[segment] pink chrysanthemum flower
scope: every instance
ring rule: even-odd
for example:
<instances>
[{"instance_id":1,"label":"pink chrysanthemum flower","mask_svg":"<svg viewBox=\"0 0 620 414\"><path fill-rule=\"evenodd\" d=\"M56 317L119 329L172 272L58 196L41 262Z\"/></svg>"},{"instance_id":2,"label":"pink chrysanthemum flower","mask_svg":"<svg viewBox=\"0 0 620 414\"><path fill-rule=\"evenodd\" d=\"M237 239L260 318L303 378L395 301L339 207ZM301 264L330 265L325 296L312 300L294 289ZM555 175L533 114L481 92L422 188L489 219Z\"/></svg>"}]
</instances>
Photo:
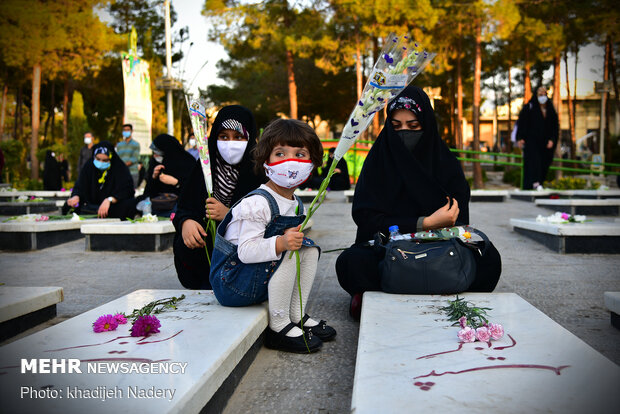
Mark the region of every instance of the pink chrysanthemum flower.
<instances>
[{"instance_id":1,"label":"pink chrysanthemum flower","mask_svg":"<svg viewBox=\"0 0 620 414\"><path fill-rule=\"evenodd\" d=\"M570 219L570 215L566 213L562 213L561 216L562 219L564 220L568 220Z\"/></svg>"},{"instance_id":2,"label":"pink chrysanthemum flower","mask_svg":"<svg viewBox=\"0 0 620 414\"><path fill-rule=\"evenodd\" d=\"M496 324L490 323L489 326L489 330L490 334L493 339L497 340L502 338L504 334L504 330L502 325L500 324Z\"/></svg>"},{"instance_id":3,"label":"pink chrysanthemum flower","mask_svg":"<svg viewBox=\"0 0 620 414\"><path fill-rule=\"evenodd\" d=\"M126 316L122 313L118 313L114 315L114 317L119 325L126 324L127 322Z\"/></svg>"},{"instance_id":4,"label":"pink chrysanthemum flower","mask_svg":"<svg viewBox=\"0 0 620 414\"><path fill-rule=\"evenodd\" d=\"M108 331L115 331L118 326L118 322L112 314L108 314L99 317L93 324L93 331L97 333Z\"/></svg>"},{"instance_id":5,"label":"pink chrysanthemum flower","mask_svg":"<svg viewBox=\"0 0 620 414\"><path fill-rule=\"evenodd\" d=\"M461 327L461 328L465 328L467 325L467 318L464 316L463 316L459 319L459 323Z\"/></svg>"},{"instance_id":6,"label":"pink chrysanthemum flower","mask_svg":"<svg viewBox=\"0 0 620 414\"><path fill-rule=\"evenodd\" d=\"M173 220L175 216L175 213L171 213L170 216L170 220Z\"/></svg>"},{"instance_id":7,"label":"pink chrysanthemum flower","mask_svg":"<svg viewBox=\"0 0 620 414\"><path fill-rule=\"evenodd\" d=\"M149 315L144 315L139 317L134 323L131 329L131 336L135 337L142 336L147 336L154 333L158 333L161 325L159 320L155 316Z\"/></svg>"}]
</instances>

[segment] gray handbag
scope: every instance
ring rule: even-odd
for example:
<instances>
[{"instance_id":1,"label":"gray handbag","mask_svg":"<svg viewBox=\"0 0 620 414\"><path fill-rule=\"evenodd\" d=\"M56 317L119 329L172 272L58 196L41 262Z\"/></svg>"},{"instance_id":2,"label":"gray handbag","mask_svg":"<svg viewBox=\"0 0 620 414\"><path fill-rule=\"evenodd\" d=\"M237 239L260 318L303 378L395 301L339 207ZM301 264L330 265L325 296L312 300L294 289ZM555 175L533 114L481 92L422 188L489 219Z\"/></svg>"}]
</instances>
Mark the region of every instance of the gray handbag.
<instances>
[{"instance_id":1,"label":"gray handbag","mask_svg":"<svg viewBox=\"0 0 620 414\"><path fill-rule=\"evenodd\" d=\"M464 243L458 238L436 241L403 240L391 241L385 245L386 251L384 260L380 263L381 277L381 287L384 292L399 294L451 294L463 292L470 287L476 277L476 267L475 254L483 255L490 243L487 236L479 230L469 230L480 236L483 244L477 243Z\"/></svg>"}]
</instances>

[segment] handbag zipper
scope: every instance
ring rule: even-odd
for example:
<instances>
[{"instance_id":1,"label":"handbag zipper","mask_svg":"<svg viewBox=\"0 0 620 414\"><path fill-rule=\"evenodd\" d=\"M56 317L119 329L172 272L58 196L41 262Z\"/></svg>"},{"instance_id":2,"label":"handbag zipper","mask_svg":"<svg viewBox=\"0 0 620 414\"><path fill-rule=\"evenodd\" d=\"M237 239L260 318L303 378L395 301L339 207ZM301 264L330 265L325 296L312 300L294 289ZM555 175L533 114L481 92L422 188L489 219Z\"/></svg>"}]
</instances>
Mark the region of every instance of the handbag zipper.
<instances>
[{"instance_id":1,"label":"handbag zipper","mask_svg":"<svg viewBox=\"0 0 620 414\"><path fill-rule=\"evenodd\" d=\"M433 247L435 248L430 248L422 251L416 252L405 251L401 249L397 248L396 250L400 253L403 258L404 259L408 259L408 257L406 253L419 255L420 254L427 252L431 250L437 249L440 247Z\"/></svg>"}]
</instances>

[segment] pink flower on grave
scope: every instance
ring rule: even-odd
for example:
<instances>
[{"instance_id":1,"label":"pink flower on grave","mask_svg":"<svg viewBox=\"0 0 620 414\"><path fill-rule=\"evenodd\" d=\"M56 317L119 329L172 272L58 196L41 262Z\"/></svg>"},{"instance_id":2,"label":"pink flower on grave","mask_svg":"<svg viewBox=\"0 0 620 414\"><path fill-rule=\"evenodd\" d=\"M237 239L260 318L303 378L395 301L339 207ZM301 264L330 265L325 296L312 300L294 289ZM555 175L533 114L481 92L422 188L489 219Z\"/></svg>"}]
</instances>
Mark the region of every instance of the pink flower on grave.
<instances>
[{"instance_id":1,"label":"pink flower on grave","mask_svg":"<svg viewBox=\"0 0 620 414\"><path fill-rule=\"evenodd\" d=\"M154 333L158 333L161 325L159 320L155 316L149 315L142 315L135 321L131 329L131 336L134 337L143 336L147 336Z\"/></svg>"},{"instance_id":2,"label":"pink flower on grave","mask_svg":"<svg viewBox=\"0 0 620 414\"><path fill-rule=\"evenodd\" d=\"M568 213L562 213L561 216L562 219L565 220L569 220L570 216Z\"/></svg>"},{"instance_id":3,"label":"pink flower on grave","mask_svg":"<svg viewBox=\"0 0 620 414\"><path fill-rule=\"evenodd\" d=\"M502 325L500 324L496 324L490 323L488 328L491 338L497 340L502 338L504 334L504 330Z\"/></svg>"},{"instance_id":4,"label":"pink flower on grave","mask_svg":"<svg viewBox=\"0 0 620 414\"><path fill-rule=\"evenodd\" d=\"M476 329L476 339L482 342L488 342L490 339L490 333L488 328L484 326L483 326Z\"/></svg>"},{"instance_id":5,"label":"pink flower on grave","mask_svg":"<svg viewBox=\"0 0 620 414\"><path fill-rule=\"evenodd\" d=\"M62 187L60 191L64 191L63 192L67 190L63 187L63 189Z\"/></svg>"},{"instance_id":6,"label":"pink flower on grave","mask_svg":"<svg viewBox=\"0 0 620 414\"><path fill-rule=\"evenodd\" d=\"M459 339L463 342L474 342L476 339L475 330L474 330L470 327L465 327L459 331L457 335Z\"/></svg>"},{"instance_id":7,"label":"pink flower on grave","mask_svg":"<svg viewBox=\"0 0 620 414\"><path fill-rule=\"evenodd\" d=\"M459 319L459 323L461 327L461 328L465 328L467 325L467 318L464 316L463 316Z\"/></svg>"},{"instance_id":8,"label":"pink flower on grave","mask_svg":"<svg viewBox=\"0 0 620 414\"><path fill-rule=\"evenodd\" d=\"M49 219L49 217L44 215L42 215L34 220L37 222L48 221Z\"/></svg>"},{"instance_id":9,"label":"pink flower on grave","mask_svg":"<svg viewBox=\"0 0 620 414\"><path fill-rule=\"evenodd\" d=\"M108 314L99 317L93 324L93 331L97 333L108 331L115 331L118 326L118 322L114 316L110 314Z\"/></svg>"},{"instance_id":10,"label":"pink flower on grave","mask_svg":"<svg viewBox=\"0 0 620 414\"><path fill-rule=\"evenodd\" d=\"M173 220L175 216L175 213L171 213L170 216L170 220Z\"/></svg>"},{"instance_id":11,"label":"pink flower on grave","mask_svg":"<svg viewBox=\"0 0 620 414\"><path fill-rule=\"evenodd\" d=\"M114 317L119 325L126 324L127 322L126 316L122 313L118 313L114 315Z\"/></svg>"}]
</instances>

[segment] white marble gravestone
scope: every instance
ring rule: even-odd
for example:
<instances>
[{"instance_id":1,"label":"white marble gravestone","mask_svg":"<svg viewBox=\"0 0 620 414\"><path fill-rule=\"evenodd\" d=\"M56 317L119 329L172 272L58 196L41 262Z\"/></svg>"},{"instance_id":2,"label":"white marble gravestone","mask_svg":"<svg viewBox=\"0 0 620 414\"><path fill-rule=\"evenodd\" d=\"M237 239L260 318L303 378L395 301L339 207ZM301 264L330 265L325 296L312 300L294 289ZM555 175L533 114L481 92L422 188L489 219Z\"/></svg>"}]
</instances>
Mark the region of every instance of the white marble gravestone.
<instances>
[{"instance_id":1,"label":"white marble gravestone","mask_svg":"<svg viewBox=\"0 0 620 414\"><path fill-rule=\"evenodd\" d=\"M16 201L0 202L0 215L6 216L10 216L26 214L45 213L54 213L58 211L58 208L55 201L51 200L46 200L44 201L30 201L22 202Z\"/></svg>"},{"instance_id":2,"label":"white marble gravestone","mask_svg":"<svg viewBox=\"0 0 620 414\"><path fill-rule=\"evenodd\" d=\"M263 305L236 308L220 306L211 291L169 290L139 290L71 319L0 348L0 399L3 407L12 413L164 413L198 413L209 401L220 386L260 336L267 325L267 311ZM168 310L155 316L161 321L160 332L147 337L130 337L130 323L118 327L116 331L96 333L92 329L92 324L99 316L123 311L127 313L152 301L183 294L187 297L178 304L177 310ZM22 359L78 359L82 373L20 373ZM154 368L174 370L179 373L155 373ZM105 402L100 398L86 398L107 392ZM129 371L126 373L109 373L114 369ZM97 369L88 374L89 363ZM34 398L35 392L41 394L44 398ZM51 394L64 397L54 399ZM138 367L144 372L135 372Z\"/></svg>"},{"instance_id":3,"label":"white marble gravestone","mask_svg":"<svg viewBox=\"0 0 620 414\"><path fill-rule=\"evenodd\" d=\"M470 201L475 202L503 202L509 193L507 190L471 190Z\"/></svg>"},{"instance_id":4,"label":"white marble gravestone","mask_svg":"<svg viewBox=\"0 0 620 414\"><path fill-rule=\"evenodd\" d=\"M538 206L575 215L620 215L620 199L608 198L604 199L539 199L535 200L535 204Z\"/></svg>"},{"instance_id":5,"label":"white marble gravestone","mask_svg":"<svg viewBox=\"0 0 620 414\"><path fill-rule=\"evenodd\" d=\"M604 292L604 299L605 305L609 310L611 314L611 321L612 325L619 329L620 329L620 292Z\"/></svg>"},{"instance_id":6,"label":"white marble gravestone","mask_svg":"<svg viewBox=\"0 0 620 414\"><path fill-rule=\"evenodd\" d=\"M172 246L175 230L174 226L170 220L163 220L158 222L148 223L134 223L127 221L115 223L105 223L88 225L82 226L81 231L86 237L86 251L162 251Z\"/></svg>"},{"instance_id":7,"label":"white marble gravestone","mask_svg":"<svg viewBox=\"0 0 620 414\"><path fill-rule=\"evenodd\" d=\"M63 290L59 287L23 287L0 285L0 341L4 340L28 329L56 316L56 304L63 301Z\"/></svg>"},{"instance_id":8,"label":"white marble gravestone","mask_svg":"<svg viewBox=\"0 0 620 414\"><path fill-rule=\"evenodd\" d=\"M514 293L482 294L465 294L461 296L479 306L493 308L489 313L491 322L502 324L505 330L503 338L488 345L480 342L460 344L457 337L458 327L453 327L440 310L453 296L419 296L393 295L377 292L365 292L363 301L351 411L357 414L374 413L466 413L470 414L507 413L617 413L620 406L620 368Z\"/></svg>"},{"instance_id":9,"label":"white marble gravestone","mask_svg":"<svg viewBox=\"0 0 620 414\"><path fill-rule=\"evenodd\" d=\"M346 196L346 201L348 202L352 202L354 197L354 190L345 190L344 193L345 198Z\"/></svg>"},{"instance_id":10,"label":"white marble gravestone","mask_svg":"<svg viewBox=\"0 0 620 414\"><path fill-rule=\"evenodd\" d=\"M316 196L319 192L316 190L304 190L296 189L294 194L299 197L302 201L302 202L307 203L311 202Z\"/></svg>"},{"instance_id":11,"label":"white marble gravestone","mask_svg":"<svg viewBox=\"0 0 620 414\"><path fill-rule=\"evenodd\" d=\"M559 253L620 253L620 223L610 219L599 218L590 222L578 223L555 224L544 222L539 222L534 219L510 219L510 224L515 232L522 234L538 242Z\"/></svg>"},{"instance_id":12,"label":"white marble gravestone","mask_svg":"<svg viewBox=\"0 0 620 414\"><path fill-rule=\"evenodd\" d=\"M18 199L20 196L41 198L53 200L64 200L68 199L71 195L71 191L32 191L27 190L23 191L0 191L0 199L9 199L14 201Z\"/></svg>"},{"instance_id":13,"label":"white marble gravestone","mask_svg":"<svg viewBox=\"0 0 620 414\"><path fill-rule=\"evenodd\" d=\"M119 219L87 219L76 221L72 221L68 218L61 220L55 220L36 222L24 222L12 221L0 223L0 249L15 250L35 250L53 246L75 240L83 237L80 231L81 227L90 223L102 223L119 222Z\"/></svg>"}]
</instances>

